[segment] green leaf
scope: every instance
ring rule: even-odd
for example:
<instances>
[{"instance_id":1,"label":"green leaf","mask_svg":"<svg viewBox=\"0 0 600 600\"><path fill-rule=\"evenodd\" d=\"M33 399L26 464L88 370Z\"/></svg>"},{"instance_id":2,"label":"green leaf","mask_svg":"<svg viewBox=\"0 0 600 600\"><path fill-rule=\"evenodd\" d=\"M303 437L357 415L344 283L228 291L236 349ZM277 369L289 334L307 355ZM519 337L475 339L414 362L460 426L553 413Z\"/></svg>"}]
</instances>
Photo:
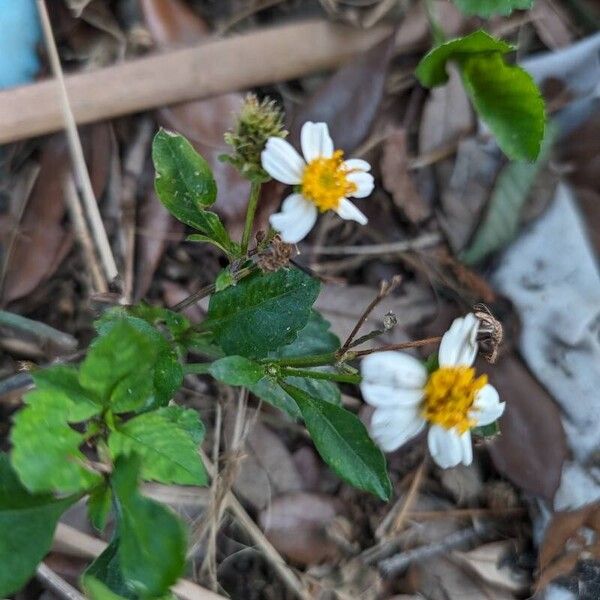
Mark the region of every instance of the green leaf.
<instances>
[{"instance_id":1,"label":"green leaf","mask_svg":"<svg viewBox=\"0 0 600 600\"><path fill-rule=\"evenodd\" d=\"M227 252L234 246L217 214L204 210L215 203L217 191L216 185L208 163L197 153L189 142L181 135L161 129L156 135L153 142L152 155L156 171L155 188L160 200L171 214L184 223L200 231L206 241L215 243Z\"/></svg>"},{"instance_id":2,"label":"green leaf","mask_svg":"<svg viewBox=\"0 0 600 600\"><path fill-rule=\"evenodd\" d=\"M87 507L88 505L88 517L93 526L100 532L104 530L112 505L112 491L109 485L102 485L91 492L88 498Z\"/></svg>"},{"instance_id":3,"label":"green leaf","mask_svg":"<svg viewBox=\"0 0 600 600\"><path fill-rule=\"evenodd\" d=\"M257 383L265 374L265 370L263 366L248 359L240 356L228 356L212 363L209 369L209 373L216 379L230 385L237 386L244 386L249 387Z\"/></svg>"},{"instance_id":4,"label":"green leaf","mask_svg":"<svg viewBox=\"0 0 600 600\"><path fill-rule=\"evenodd\" d=\"M103 593L107 590L118 598L124 597L133 600L137 600L138 596L134 591L132 586L126 581L121 568L119 560L119 539L117 535L104 550L88 567L84 573L82 579L84 587L87 592L87 587L91 579L98 581L104 588L92 585L92 591L98 593L97 600L113 600L113 597L109 595L104 596Z\"/></svg>"},{"instance_id":5,"label":"green leaf","mask_svg":"<svg viewBox=\"0 0 600 600\"><path fill-rule=\"evenodd\" d=\"M472 431L473 435L483 438L492 438L498 436L500 433L500 426L498 421L493 422L487 425L475 427Z\"/></svg>"},{"instance_id":6,"label":"green leaf","mask_svg":"<svg viewBox=\"0 0 600 600\"><path fill-rule=\"evenodd\" d=\"M68 398L67 416L66 420L74 423L84 421L102 412L102 406L80 385L78 370L70 366L58 365L31 373L37 389L58 393L63 399Z\"/></svg>"},{"instance_id":7,"label":"green leaf","mask_svg":"<svg viewBox=\"0 0 600 600\"><path fill-rule=\"evenodd\" d=\"M12 451L11 456L12 464L24 485L32 492L47 492L52 491L71 493L87 490L99 484L102 480L99 474L85 467L85 457L79 449L85 440L82 434L69 427L68 420L71 401L66 395L47 389L40 389L28 393L25 398L27 406L16 414L11 432Z\"/></svg>"},{"instance_id":8,"label":"green leaf","mask_svg":"<svg viewBox=\"0 0 600 600\"><path fill-rule=\"evenodd\" d=\"M214 294L210 299L208 317L204 324L207 329L213 332L216 341L228 355L237 355L253 358L265 357L268 353L292 342L306 325L310 315L310 309L318 294L320 286L319 282L296 268L280 270L269 274L257 273L243 279L235 286Z\"/></svg>"},{"instance_id":9,"label":"green leaf","mask_svg":"<svg viewBox=\"0 0 600 600\"><path fill-rule=\"evenodd\" d=\"M484 18L488 18L494 15L508 16L514 10L520 9L521 10L530 9L533 4L533 0L453 0L461 12L468 15L476 15Z\"/></svg>"},{"instance_id":10,"label":"green leaf","mask_svg":"<svg viewBox=\"0 0 600 600\"><path fill-rule=\"evenodd\" d=\"M533 160L538 156L545 126L545 108L541 94L531 76L520 67L508 65L504 60L503 55L513 50L512 46L481 31L477 31L467 36L450 41L431 50L420 62L415 73L423 85L430 87L442 84L447 81L446 63L451 60L458 63L465 88L476 110L495 136L500 147L507 156L516 160Z\"/></svg>"},{"instance_id":11,"label":"green leaf","mask_svg":"<svg viewBox=\"0 0 600 600\"><path fill-rule=\"evenodd\" d=\"M281 347L277 351L269 353L269 357L274 358L305 356L328 353L337 351L340 347L340 340L336 335L329 331L330 323L317 311L311 308L309 319L305 327L299 332L297 337L291 344Z\"/></svg>"},{"instance_id":12,"label":"green leaf","mask_svg":"<svg viewBox=\"0 0 600 600\"><path fill-rule=\"evenodd\" d=\"M49 495L32 495L22 485L11 467L6 453L0 456L0 597L6 598L21 589L33 574L37 566L50 550L56 525L62 513L77 500L73 497L57 499Z\"/></svg>"},{"instance_id":13,"label":"green leaf","mask_svg":"<svg viewBox=\"0 0 600 600\"><path fill-rule=\"evenodd\" d=\"M236 278L232 272L230 267L226 267L219 273L215 281L215 291L219 292L231 286L236 284Z\"/></svg>"},{"instance_id":14,"label":"green leaf","mask_svg":"<svg viewBox=\"0 0 600 600\"><path fill-rule=\"evenodd\" d=\"M165 595L171 586L182 576L185 568L187 543L185 529L179 518L166 507L141 495L138 490L138 482L139 460L121 457L116 462L112 477L113 489L119 505L117 529L119 539L118 554L118 562L125 581L143 598L155 598Z\"/></svg>"},{"instance_id":15,"label":"green leaf","mask_svg":"<svg viewBox=\"0 0 600 600\"><path fill-rule=\"evenodd\" d=\"M470 56L487 55L494 53L504 54L514 50L513 46L501 40L494 38L482 30L478 30L464 37L451 40L435 47L427 53L419 63L415 73L421 84L426 87L433 87L441 85L448 81L449 76L446 70L446 63L451 60L461 63Z\"/></svg>"},{"instance_id":16,"label":"green leaf","mask_svg":"<svg viewBox=\"0 0 600 600\"><path fill-rule=\"evenodd\" d=\"M284 383L281 386L294 398L301 412L306 426L320 455L336 474L355 487L372 493L383 500L388 500L391 494L391 483L387 474L385 458L381 451L375 446L362 422L354 415L342 408L326 402L315 400L302 390Z\"/></svg>"},{"instance_id":17,"label":"green leaf","mask_svg":"<svg viewBox=\"0 0 600 600\"><path fill-rule=\"evenodd\" d=\"M206 485L207 475L198 452L198 447L204 435L204 428L196 411L173 406L168 406L136 417L119 426L110 435L108 442L112 457L129 456L133 453L141 457L141 478L167 484L194 485Z\"/></svg>"},{"instance_id":18,"label":"green leaf","mask_svg":"<svg viewBox=\"0 0 600 600\"><path fill-rule=\"evenodd\" d=\"M486 215L480 224L469 247L462 252L460 259L468 265L477 264L494 252L498 251L512 241L518 232L522 211L535 181L541 169L547 162L553 143L556 138L557 128L550 125L547 130L539 157L535 163L513 162L506 165L497 178L490 200Z\"/></svg>"},{"instance_id":19,"label":"green leaf","mask_svg":"<svg viewBox=\"0 0 600 600\"><path fill-rule=\"evenodd\" d=\"M86 594L86 596L92 600L119 600L125 597L115 593L101 581L90 575L84 575L82 579L82 586Z\"/></svg>"}]
</instances>

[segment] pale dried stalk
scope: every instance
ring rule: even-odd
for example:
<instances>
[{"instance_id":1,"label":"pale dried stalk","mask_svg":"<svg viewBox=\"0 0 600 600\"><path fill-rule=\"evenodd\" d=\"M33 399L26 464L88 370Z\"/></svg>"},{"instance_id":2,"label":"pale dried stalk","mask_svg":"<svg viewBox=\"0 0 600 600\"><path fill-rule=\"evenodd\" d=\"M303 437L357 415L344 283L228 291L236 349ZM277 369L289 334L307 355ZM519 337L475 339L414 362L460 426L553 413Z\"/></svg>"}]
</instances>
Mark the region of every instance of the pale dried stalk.
<instances>
[{"instance_id":1,"label":"pale dried stalk","mask_svg":"<svg viewBox=\"0 0 600 600\"><path fill-rule=\"evenodd\" d=\"M38 565L36 572L36 576L46 588L61 598L68 600L86 600L85 596L58 575L43 562Z\"/></svg>"},{"instance_id":2,"label":"pale dried stalk","mask_svg":"<svg viewBox=\"0 0 600 600\"><path fill-rule=\"evenodd\" d=\"M56 530L53 545L53 550L68 555L89 559L93 559L102 553L107 546L107 543L103 541L81 532L74 528L59 522ZM182 600L226 600L224 597L200 586L188 580L180 580L172 589L175 594Z\"/></svg>"},{"instance_id":3,"label":"pale dried stalk","mask_svg":"<svg viewBox=\"0 0 600 600\"><path fill-rule=\"evenodd\" d=\"M315 246L310 249L316 254L339 255L362 255L379 256L387 254L397 254L426 248L434 246L442 242L443 238L438 232L428 233L413 239L396 242L369 245L343 246Z\"/></svg>"},{"instance_id":4,"label":"pale dried stalk","mask_svg":"<svg viewBox=\"0 0 600 600\"><path fill-rule=\"evenodd\" d=\"M69 174L65 179L63 186L64 190L64 195L72 224L83 253L84 258L90 273L92 281L93 290L98 293L106 293L108 290L108 285L101 268L97 260L91 235L82 210L79 199L77 190L72 176Z\"/></svg>"},{"instance_id":5,"label":"pale dried stalk","mask_svg":"<svg viewBox=\"0 0 600 600\"><path fill-rule=\"evenodd\" d=\"M108 280L112 281L117 277L118 271L94 194L75 120L71 108L60 61L54 38L48 13L44 0L37 0L37 4L51 67L59 89L59 101L63 119L63 123L66 130L69 149L77 176L82 189L82 195L87 215L92 226L92 230L99 254Z\"/></svg>"}]
</instances>

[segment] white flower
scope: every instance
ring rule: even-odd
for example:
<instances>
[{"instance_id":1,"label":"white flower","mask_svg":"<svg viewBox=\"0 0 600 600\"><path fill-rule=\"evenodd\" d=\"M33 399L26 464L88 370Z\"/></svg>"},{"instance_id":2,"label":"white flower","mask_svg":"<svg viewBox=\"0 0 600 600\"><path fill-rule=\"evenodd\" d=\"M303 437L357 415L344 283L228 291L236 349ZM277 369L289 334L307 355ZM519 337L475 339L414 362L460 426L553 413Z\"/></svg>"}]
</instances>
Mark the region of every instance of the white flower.
<instances>
[{"instance_id":1,"label":"white flower","mask_svg":"<svg viewBox=\"0 0 600 600\"><path fill-rule=\"evenodd\" d=\"M270 217L271 226L279 232L283 241L287 243L297 243L307 235L315 224L318 212L333 210L343 219L355 221L363 225L367 223L367 218L347 197L364 198L372 192L374 185L369 163L360 159L343 160L343 152L334 148L326 123L305 122L301 131L301 145L304 158L284 139L276 137L269 138L261 157L262 167L273 178L285 184L297 186L297 191L285 198L280 211Z\"/></svg>"},{"instance_id":2,"label":"white flower","mask_svg":"<svg viewBox=\"0 0 600 600\"><path fill-rule=\"evenodd\" d=\"M470 465L473 455L470 429L494 423L502 414L505 407L494 387L487 383L487 375L476 377L473 365L478 347L476 339L480 321L472 314L456 319L441 340L438 358L439 368L429 374L423 363L410 355L398 352L375 353L366 357L361 364L362 379L361 388L364 399L375 408L371 424L371 434L384 451L393 451L420 432L429 423L428 442L429 450L436 463L443 468L453 467L459 464Z\"/></svg>"}]
</instances>

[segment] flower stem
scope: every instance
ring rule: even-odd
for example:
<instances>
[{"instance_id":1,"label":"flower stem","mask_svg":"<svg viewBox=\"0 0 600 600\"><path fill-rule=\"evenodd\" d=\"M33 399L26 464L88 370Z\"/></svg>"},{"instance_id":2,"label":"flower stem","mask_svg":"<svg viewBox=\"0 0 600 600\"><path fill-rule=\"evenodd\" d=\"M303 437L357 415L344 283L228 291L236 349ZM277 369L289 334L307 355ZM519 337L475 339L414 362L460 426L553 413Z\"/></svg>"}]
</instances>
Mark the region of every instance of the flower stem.
<instances>
[{"instance_id":1,"label":"flower stem","mask_svg":"<svg viewBox=\"0 0 600 600\"><path fill-rule=\"evenodd\" d=\"M356 374L348 373L345 374L310 370L304 369L296 369L287 367L281 368L281 375L286 376L292 376L316 379L332 381L343 383L347 383L356 384L360 383L361 379L360 375Z\"/></svg>"},{"instance_id":2,"label":"flower stem","mask_svg":"<svg viewBox=\"0 0 600 600\"><path fill-rule=\"evenodd\" d=\"M241 252L242 256L247 254L250 237L253 229L254 220L259 198L260 197L261 183L252 181L251 186L248 204L244 229L240 246L241 246Z\"/></svg>"},{"instance_id":3,"label":"flower stem","mask_svg":"<svg viewBox=\"0 0 600 600\"><path fill-rule=\"evenodd\" d=\"M213 364L209 362L202 363L188 363L183 365L184 373L187 374L205 374L209 372L209 368Z\"/></svg>"},{"instance_id":4,"label":"flower stem","mask_svg":"<svg viewBox=\"0 0 600 600\"><path fill-rule=\"evenodd\" d=\"M285 367L299 367L322 366L335 364L337 361L337 357L335 353L327 353L324 354L308 356L292 357L288 357L277 359L262 359L261 362L268 363Z\"/></svg>"}]
</instances>

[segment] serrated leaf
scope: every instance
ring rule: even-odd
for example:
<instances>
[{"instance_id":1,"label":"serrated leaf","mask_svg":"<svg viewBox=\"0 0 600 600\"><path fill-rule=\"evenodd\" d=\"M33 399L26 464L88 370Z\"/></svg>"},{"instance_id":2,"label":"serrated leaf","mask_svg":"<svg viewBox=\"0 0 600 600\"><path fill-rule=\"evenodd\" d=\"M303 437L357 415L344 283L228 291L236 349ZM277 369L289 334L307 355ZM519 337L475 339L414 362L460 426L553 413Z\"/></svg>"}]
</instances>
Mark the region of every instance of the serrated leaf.
<instances>
[{"instance_id":1,"label":"serrated leaf","mask_svg":"<svg viewBox=\"0 0 600 600\"><path fill-rule=\"evenodd\" d=\"M50 550L56 525L63 512L76 501L76 497L57 499L50 495L32 495L23 486L12 469L7 455L0 452L0 597L5 598L20 590L34 573L37 566Z\"/></svg>"},{"instance_id":2,"label":"serrated leaf","mask_svg":"<svg viewBox=\"0 0 600 600\"><path fill-rule=\"evenodd\" d=\"M237 386L244 386L249 387L255 385L265 374L265 370L263 366L248 359L240 356L229 356L213 362L209 369L209 373L216 379L230 385Z\"/></svg>"},{"instance_id":3,"label":"serrated leaf","mask_svg":"<svg viewBox=\"0 0 600 600\"><path fill-rule=\"evenodd\" d=\"M449 76L445 66L448 61L454 60L460 63L469 56L490 53L499 53L504 54L514 50L513 46L501 40L494 38L482 30L478 30L464 37L451 40L431 49L419 63L415 73L421 84L427 87L434 87L447 83Z\"/></svg>"},{"instance_id":4,"label":"serrated leaf","mask_svg":"<svg viewBox=\"0 0 600 600\"><path fill-rule=\"evenodd\" d=\"M533 0L453 0L461 12L468 15L476 15L484 18L488 18L494 15L508 16L514 10L521 10L530 9L533 4Z\"/></svg>"},{"instance_id":5,"label":"serrated leaf","mask_svg":"<svg viewBox=\"0 0 600 600\"><path fill-rule=\"evenodd\" d=\"M38 389L53 392L70 401L70 405L66 407L67 415L66 420L73 423L84 421L102 412L102 405L95 401L92 395L80 385L78 370L72 366L57 365L45 369L33 372L32 377Z\"/></svg>"},{"instance_id":6,"label":"serrated leaf","mask_svg":"<svg viewBox=\"0 0 600 600\"><path fill-rule=\"evenodd\" d=\"M282 387L296 402L302 414L305 424L320 455L336 474L355 487L372 493L381 499L387 501L391 494L391 483L387 473L385 457L370 438L364 425L355 415L342 408L329 403L316 400L302 390L284 383Z\"/></svg>"},{"instance_id":7,"label":"serrated leaf","mask_svg":"<svg viewBox=\"0 0 600 600\"><path fill-rule=\"evenodd\" d=\"M141 495L138 490L139 461L132 458L121 457L117 460L112 476L113 489L119 505L117 529L119 539L118 552L118 562L125 581L141 598L157 598L167 593L169 589L183 574L185 568L187 543L185 529L179 518L166 507Z\"/></svg>"},{"instance_id":8,"label":"serrated leaf","mask_svg":"<svg viewBox=\"0 0 600 600\"><path fill-rule=\"evenodd\" d=\"M189 142L181 135L161 129L156 135L153 142L152 155L156 171L155 188L159 199L174 217L197 230L210 241L215 243L227 251L231 250L232 242L217 214L204 210L215 203L217 190L213 175L207 162L197 153Z\"/></svg>"},{"instance_id":9,"label":"serrated leaf","mask_svg":"<svg viewBox=\"0 0 600 600\"><path fill-rule=\"evenodd\" d=\"M66 493L73 493L89 489L103 481L99 474L85 467L85 457L78 448L85 442L84 436L70 427L67 421L71 404L69 398L59 392L43 389L29 392L25 398L27 406L16 414L11 432L12 451L11 462L24 485L32 492L45 492L56 491Z\"/></svg>"},{"instance_id":10,"label":"serrated leaf","mask_svg":"<svg viewBox=\"0 0 600 600\"><path fill-rule=\"evenodd\" d=\"M531 76L518 66L507 65L502 55L513 50L512 46L481 31L476 31L470 35L447 42L431 50L420 62L415 73L423 85L430 87L445 83L448 78L446 67L447 61L454 61L458 64L465 88L476 110L495 136L499 146L508 157L517 160L534 160L538 155L545 127L545 108L541 94Z\"/></svg>"},{"instance_id":11,"label":"serrated leaf","mask_svg":"<svg viewBox=\"0 0 600 600\"><path fill-rule=\"evenodd\" d=\"M472 241L468 248L461 254L461 260L469 265L477 264L512 241L518 232L522 211L538 174L548 159L552 145L556 137L557 130L553 127L548 127L539 158L535 163L513 162L506 165L499 175L493 189L486 214L475 233Z\"/></svg>"},{"instance_id":12,"label":"serrated leaf","mask_svg":"<svg viewBox=\"0 0 600 600\"><path fill-rule=\"evenodd\" d=\"M101 485L90 493L87 503L88 513L88 517L93 526L100 532L104 530L112 505L112 489L107 485Z\"/></svg>"},{"instance_id":13,"label":"serrated leaf","mask_svg":"<svg viewBox=\"0 0 600 600\"><path fill-rule=\"evenodd\" d=\"M340 341L338 337L329 330L331 325L317 310L311 309L308 321L303 329L299 332L297 337L291 344L281 347L276 351L269 354L270 357L275 358L305 356L328 353L337 351L340 347Z\"/></svg>"},{"instance_id":14,"label":"serrated leaf","mask_svg":"<svg viewBox=\"0 0 600 600\"><path fill-rule=\"evenodd\" d=\"M213 333L215 339L227 355L238 355L250 358L266 357L268 353L292 342L308 322L312 305L317 297L320 286L319 282L297 269L292 268L266 274L259 273L243 279L235 286L214 294L211 298L205 328Z\"/></svg>"},{"instance_id":15,"label":"serrated leaf","mask_svg":"<svg viewBox=\"0 0 600 600\"><path fill-rule=\"evenodd\" d=\"M204 435L204 428L196 411L173 406L168 406L136 417L119 426L109 435L108 445L113 457L137 455L141 458L141 478L167 484L194 485L206 485L207 475L198 452L198 447Z\"/></svg>"}]
</instances>

